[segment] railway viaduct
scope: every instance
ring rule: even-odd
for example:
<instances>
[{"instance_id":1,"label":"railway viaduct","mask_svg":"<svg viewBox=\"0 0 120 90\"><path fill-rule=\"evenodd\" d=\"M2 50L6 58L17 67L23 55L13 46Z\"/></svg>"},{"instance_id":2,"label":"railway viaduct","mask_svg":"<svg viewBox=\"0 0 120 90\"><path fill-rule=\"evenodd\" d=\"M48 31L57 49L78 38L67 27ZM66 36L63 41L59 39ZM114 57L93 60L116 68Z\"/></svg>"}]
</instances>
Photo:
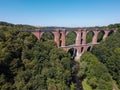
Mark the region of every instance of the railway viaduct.
<instances>
[{"instance_id":1,"label":"railway viaduct","mask_svg":"<svg viewBox=\"0 0 120 90\"><path fill-rule=\"evenodd\" d=\"M53 29L49 30L39 29L31 30L30 32L36 36L39 41L41 40L42 35L46 32L51 32L54 36L54 40L56 43L58 48L61 48L65 50L66 51L67 51L72 48L76 49L75 58L76 60L80 59L80 57L83 53L87 51L89 47L89 50L91 50L94 45L98 44L100 43L96 41L98 41L98 35L102 30L104 33L102 40L105 40L108 36L111 31L113 32L117 32L116 31L115 29L109 29L107 28L105 29L100 30L102 29L95 29L91 30L83 29L70 30L64 29ZM66 36L70 31L71 33L71 31L75 33L76 35L76 39L74 44L72 45L66 45L65 41L66 37ZM89 43L86 42L86 36L88 32L92 32L93 34L92 41Z\"/></svg>"}]
</instances>

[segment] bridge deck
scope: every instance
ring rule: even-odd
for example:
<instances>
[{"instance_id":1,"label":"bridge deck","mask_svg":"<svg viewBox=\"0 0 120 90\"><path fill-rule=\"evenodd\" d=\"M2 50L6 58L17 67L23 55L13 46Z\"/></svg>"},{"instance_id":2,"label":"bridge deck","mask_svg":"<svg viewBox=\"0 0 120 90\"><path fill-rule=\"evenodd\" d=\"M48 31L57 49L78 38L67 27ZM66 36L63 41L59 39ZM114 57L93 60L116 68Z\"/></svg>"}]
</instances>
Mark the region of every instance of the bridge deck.
<instances>
[{"instance_id":1,"label":"bridge deck","mask_svg":"<svg viewBox=\"0 0 120 90\"><path fill-rule=\"evenodd\" d=\"M106 28L96 28L92 29L86 28L77 28L73 29L69 28L52 28L54 29L50 28L51 29L45 28L38 28L40 29L27 30L21 30L24 32L37 32L42 31L47 32L59 30L58 31L66 30L69 31L81 30L85 30L89 31L96 30L100 31L105 30L111 31L112 30L116 30L114 28L110 29Z\"/></svg>"},{"instance_id":2,"label":"bridge deck","mask_svg":"<svg viewBox=\"0 0 120 90\"><path fill-rule=\"evenodd\" d=\"M87 44L82 44L76 45L76 44L65 46L61 46L58 48L63 48L76 47L85 46L89 46L98 44L100 43L89 43Z\"/></svg>"}]
</instances>

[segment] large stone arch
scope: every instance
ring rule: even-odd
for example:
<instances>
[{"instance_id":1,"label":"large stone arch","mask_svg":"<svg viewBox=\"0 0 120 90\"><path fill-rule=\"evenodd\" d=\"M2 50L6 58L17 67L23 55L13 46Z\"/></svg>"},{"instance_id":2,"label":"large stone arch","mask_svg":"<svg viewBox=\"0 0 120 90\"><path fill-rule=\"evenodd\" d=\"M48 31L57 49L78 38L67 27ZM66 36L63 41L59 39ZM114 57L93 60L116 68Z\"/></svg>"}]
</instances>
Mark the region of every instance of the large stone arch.
<instances>
[{"instance_id":1,"label":"large stone arch","mask_svg":"<svg viewBox=\"0 0 120 90\"><path fill-rule=\"evenodd\" d=\"M97 37L97 42L99 42L103 40L103 37L105 33L104 30L100 30Z\"/></svg>"},{"instance_id":2,"label":"large stone arch","mask_svg":"<svg viewBox=\"0 0 120 90\"><path fill-rule=\"evenodd\" d=\"M77 49L73 47L71 48L69 48L67 52L70 53L71 57L74 59L76 57Z\"/></svg>"},{"instance_id":3,"label":"large stone arch","mask_svg":"<svg viewBox=\"0 0 120 90\"><path fill-rule=\"evenodd\" d=\"M44 31L46 32L42 33L41 37L41 41L43 41L54 40L54 36L55 37L53 33L51 32L53 31Z\"/></svg>"},{"instance_id":4,"label":"large stone arch","mask_svg":"<svg viewBox=\"0 0 120 90\"><path fill-rule=\"evenodd\" d=\"M110 30L110 33L109 31L108 36L112 35L114 32L114 30Z\"/></svg>"},{"instance_id":5,"label":"large stone arch","mask_svg":"<svg viewBox=\"0 0 120 90\"><path fill-rule=\"evenodd\" d=\"M77 35L75 31L68 31L67 30L66 35L65 41L66 45L70 45L75 44Z\"/></svg>"},{"instance_id":6,"label":"large stone arch","mask_svg":"<svg viewBox=\"0 0 120 90\"><path fill-rule=\"evenodd\" d=\"M94 36L95 35L93 31L91 30L89 31L87 31L86 38L86 43L91 43Z\"/></svg>"}]
</instances>

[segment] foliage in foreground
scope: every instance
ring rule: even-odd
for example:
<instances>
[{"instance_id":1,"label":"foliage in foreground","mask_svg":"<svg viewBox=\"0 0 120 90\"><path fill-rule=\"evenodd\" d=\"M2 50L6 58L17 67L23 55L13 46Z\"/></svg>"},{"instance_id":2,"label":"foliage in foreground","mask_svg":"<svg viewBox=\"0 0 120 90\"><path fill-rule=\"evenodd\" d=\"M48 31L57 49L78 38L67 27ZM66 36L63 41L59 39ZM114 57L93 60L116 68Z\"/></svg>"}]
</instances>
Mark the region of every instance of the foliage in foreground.
<instances>
[{"instance_id":1,"label":"foliage in foreground","mask_svg":"<svg viewBox=\"0 0 120 90\"><path fill-rule=\"evenodd\" d=\"M82 85L83 85L84 90L112 90L112 81L111 76L117 83L120 87L120 42L119 44L120 38L120 33L115 34L115 35L109 37L106 41L101 43L101 44L94 47L92 51L92 55L91 53L87 53L83 55L80 62L80 66L76 64L71 63L70 55L64 51L60 49L56 48L56 44L52 41L53 37L51 33L44 33L41 39L42 42L37 42L37 39L32 34L18 31L19 30L28 29L32 29L36 28L31 26L25 25L17 25L6 23L2 22L4 23L0 23L0 89L3 90L75 90L76 87L81 90L80 88L81 88L78 83L81 83L76 81L82 81ZM71 31L66 38L66 42L69 46L69 44L73 44L75 41L75 34ZM120 28L120 24L119 26L117 23L114 27L114 25L108 26L111 28L116 28L115 27ZM90 41L92 36L88 35L88 41ZM75 68L76 66L76 70L72 70ZM101 37L103 35L100 35L100 39ZM120 32L120 29L118 31ZM99 40L99 35L98 38Z\"/></svg>"},{"instance_id":2,"label":"foliage in foreground","mask_svg":"<svg viewBox=\"0 0 120 90\"><path fill-rule=\"evenodd\" d=\"M78 75L82 80L83 78L83 86L84 90L112 90L112 80L110 75L107 69L104 64L103 64L100 62L99 61L95 56L88 52L82 55L84 56L81 57L80 64L80 69Z\"/></svg>"},{"instance_id":3,"label":"foliage in foreground","mask_svg":"<svg viewBox=\"0 0 120 90\"><path fill-rule=\"evenodd\" d=\"M0 89L3 90L54 90L58 89L61 90L65 90L70 89L70 85L72 89L74 85L71 80L72 79L71 72L71 64L70 55L64 51L60 49L56 48L56 44L52 41L41 42L37 42L37 39L32 34L24 32L20 32L17 30L12 29L14 28L9 27L6 28L2 27L0 31L0 76ZM72 82L72 86L71 84Z\"/></svg>"},{"instance_id":4,"label":"foliage in foreground","mask_svg":"<svg viewBox=\"0 0 120 90\"><path fill-rule=\"evenodd\" d=\"M119 86L120 88L120 40L119 36L120 38L120 33L116 33L106 39L106 41L101 43L101 44L94 47L92 51L93 54L105 65L106 65L106 66L108 69L113 78L117 83Z\"/></svg>"}]
</instances>

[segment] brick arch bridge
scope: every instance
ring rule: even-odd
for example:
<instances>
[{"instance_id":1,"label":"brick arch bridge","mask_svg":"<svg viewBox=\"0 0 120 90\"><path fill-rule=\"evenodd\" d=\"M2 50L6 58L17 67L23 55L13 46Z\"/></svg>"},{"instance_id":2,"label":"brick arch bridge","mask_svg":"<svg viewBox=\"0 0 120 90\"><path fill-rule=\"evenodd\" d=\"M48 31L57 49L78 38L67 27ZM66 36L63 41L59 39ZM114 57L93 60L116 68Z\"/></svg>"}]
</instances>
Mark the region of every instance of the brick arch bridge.
<instances>
[{"instance_id":1,"label":"brick arch bridge","mask_svg":"<svg viewBox=\"0 0 120 90\"><path fill-rule=\"evenodd\" d=\"M54 40L56 43L58 48L62 48L66 51L67 51L72 48L75 48L76 49L75 58L76 59L80 59L80 56L89 49L90 51L94 45L99 44L99 42L97 42L98 38L98 34L102 31L104 32L104 34L102 40L105 40L108 36L111 31L116 32L116 30L114 29L103 29L105 30L95 29L91 30L83 29L72 30L62 29L54 29L48 30L38 29L34 29L36 30L32 30L28 31L27 29L27 32L30 32L36 36L39 41L40 41L43 34L43 33L47 32L51 32L54 36ZM71 31L75 33L76 35L76 39L74 44L73 45L69 45L67 47L65 41L67 33L71 32ZM93 34L92 41L90 43L86 43L86 37L88 32L93 32Z\"/></svg>"}]
</instances>

